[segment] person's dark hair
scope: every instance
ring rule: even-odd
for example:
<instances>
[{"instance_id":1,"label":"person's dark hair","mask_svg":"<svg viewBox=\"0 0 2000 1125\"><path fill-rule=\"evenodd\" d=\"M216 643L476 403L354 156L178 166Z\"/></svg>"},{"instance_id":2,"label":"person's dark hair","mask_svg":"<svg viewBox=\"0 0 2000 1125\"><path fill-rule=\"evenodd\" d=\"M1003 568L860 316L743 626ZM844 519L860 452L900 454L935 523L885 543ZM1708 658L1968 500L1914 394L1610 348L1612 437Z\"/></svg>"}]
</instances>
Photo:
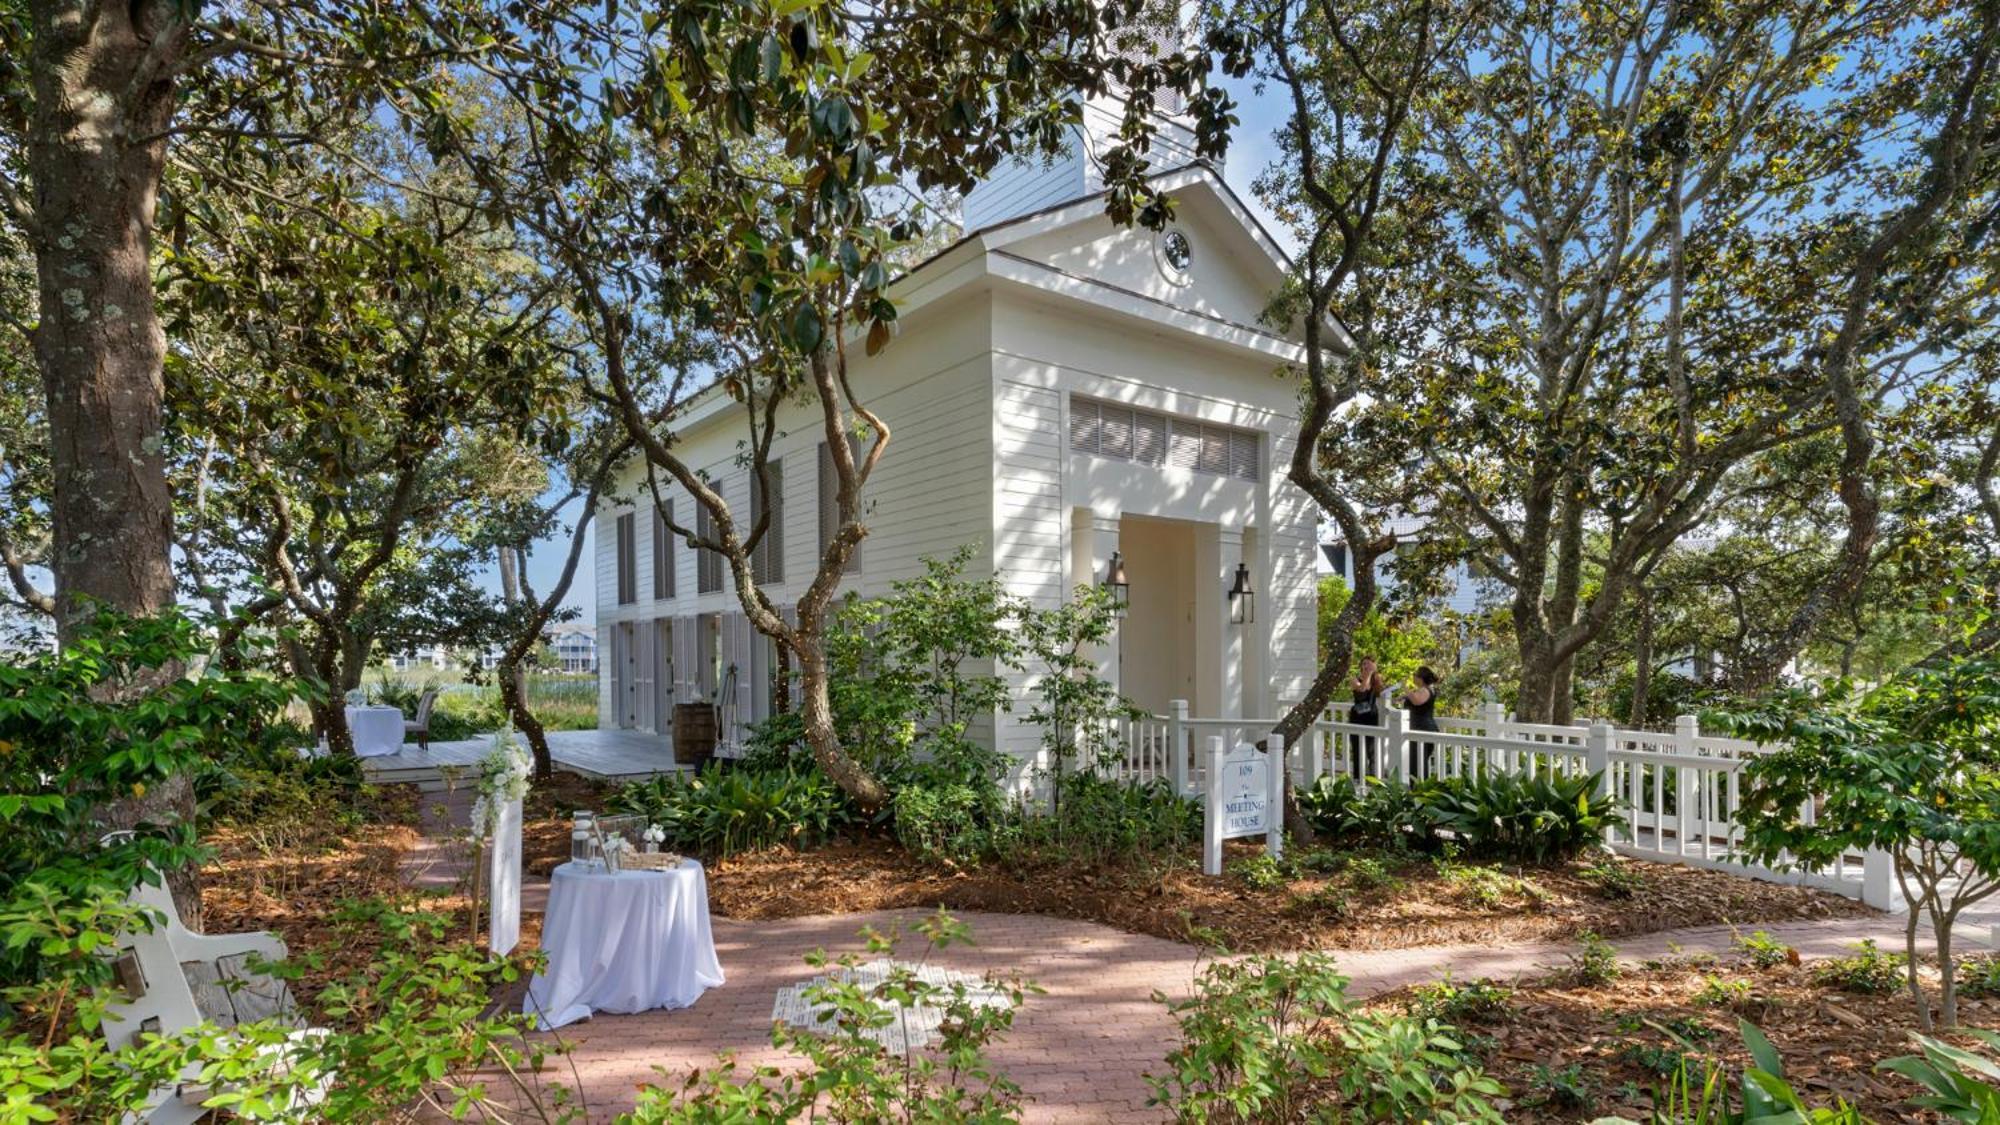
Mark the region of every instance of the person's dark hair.
<instances>
[{"instance_id":1,"label":"person's dark hair","mask_svg":"<svg viewBox=\"0 0 2000 1125\"><path fill-rule=\"evenodd\" d=\"M1427 686L1435 686L1439 681L1439 675L1428 666L1419 666L1416 672L1417 679Z\"/></svg>"}]
</instances>

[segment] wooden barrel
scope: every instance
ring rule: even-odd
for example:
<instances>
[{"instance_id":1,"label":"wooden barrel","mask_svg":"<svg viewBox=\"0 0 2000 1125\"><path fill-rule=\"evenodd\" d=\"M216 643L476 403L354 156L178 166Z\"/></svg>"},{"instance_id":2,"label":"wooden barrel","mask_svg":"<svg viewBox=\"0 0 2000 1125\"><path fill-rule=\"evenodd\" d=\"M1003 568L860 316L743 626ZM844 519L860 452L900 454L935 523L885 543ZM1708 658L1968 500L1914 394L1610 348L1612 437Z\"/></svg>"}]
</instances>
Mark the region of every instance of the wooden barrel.
<instances>
[{"instance_id":1,"label":"wooden barrel","mask_svg":"<svg viewBox=\"0 0 2000 1125\"><path fill-rule=\"evenodd\" d=\"M684 764L699 765L712 759L717 741L717 709L711 702L675 704L673 715L673 749L676 762Z\"/></svg>"}]
</instances>

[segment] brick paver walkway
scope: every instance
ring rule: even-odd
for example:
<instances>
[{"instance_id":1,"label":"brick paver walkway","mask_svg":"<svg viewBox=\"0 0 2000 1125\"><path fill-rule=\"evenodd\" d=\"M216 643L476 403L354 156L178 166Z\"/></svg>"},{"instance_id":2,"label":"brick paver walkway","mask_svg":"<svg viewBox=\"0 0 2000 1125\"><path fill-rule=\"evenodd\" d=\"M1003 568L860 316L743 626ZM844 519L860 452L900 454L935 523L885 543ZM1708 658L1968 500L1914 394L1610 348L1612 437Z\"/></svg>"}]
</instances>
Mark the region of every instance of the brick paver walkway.
<instances>
[{"instance_id":1,"label":"brick paver walkway","mask_svg":"<svg viewBox=\"0 0 2000 1125\"><path fill-rule=\"evenodd\" d=\"M1146 1070L1158 1070L1175 1039L1174 1023L1154 995L1185 999L1208 955L1191 946L1080 921L1025 915L955 912L972 929L975 945L944 950L934 963L966 972L1023 977L1046 991L1029 997L1009 1034L992 1054L997 1067L1024 1088L1031 1123L1161 1121L1165 1115L1147 1106ZM607 1121L631 1105L637 1086L648 1083L678 1085L691 1070L713 1065L719 1052L734 1051L744 1067L792 1063L768 1044L774 994L819 973L803 961L810 950L861 951L860 929L910 926L926 916L923 911L896 911L751 923L716 918L713 931L728 984L707 992L692 1009L597 1017L549 1036L568 1045L567 1056L554 1058L548 1080L581 1091L591 1121ZM1442 977L1510 979L1560 965L1573 947L1566 945L1467 945L1380 951L1332 951L1360 997ZM1810 958L1845 952L1864 937L1900 948L1902 918L1884 917L1756 926ZM1735 934L1725 926L1655 933L1617 942L1621 957L1635 962L1676 953L1726 952ZM443 881L449 850L414 855L409 865L413 881ZM922 950L921 938L911 933L898 955L913 960Z\"/></svg>"}]
</instances>

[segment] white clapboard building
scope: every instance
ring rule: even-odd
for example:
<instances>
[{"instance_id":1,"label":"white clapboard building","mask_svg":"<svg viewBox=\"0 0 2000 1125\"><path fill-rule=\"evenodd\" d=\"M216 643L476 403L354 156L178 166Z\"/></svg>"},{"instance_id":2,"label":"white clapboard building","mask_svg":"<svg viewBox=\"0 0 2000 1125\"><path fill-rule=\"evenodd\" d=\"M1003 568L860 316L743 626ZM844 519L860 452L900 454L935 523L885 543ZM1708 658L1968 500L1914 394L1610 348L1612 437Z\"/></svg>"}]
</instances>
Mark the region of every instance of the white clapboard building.
<instances>
[{"instance_id":1,"label":"white clapboard building","mask_svg":"<svg viewBox=\"0 0 2000 1125\"><path fill-rule=\"evenodd\" d=\"M1200 716L1264 718L1303 692L1313 670L1316 527L1313 505L1282 478L1295 426L1295 383L1279 373L1299 355L1295 341L1262 325L1260 315L1284 276L1283 254L1213 168L1191 161L1158 177L1178 208L1167 232L1119 227L1106 217L1092 158L1097 138L1084 129L1069 159L1007 165L966 198L967 236L913 270L895 287L901 315L896 339L875 358L850 351L856 393L891 426L894 437L866 491L868 535L842 588L871 596L970 543L974 578L996 573L1013 593L1046 606L1105 576L1115 551L1124 562L1130 605L1103 665L1128 697L1157 713L1181 698ZM638 463L628 465L622 491L635 502L598 515L595 566L602 727L668 732L675 701L720 700L726 745L772 709L774 652L741 613L725 567L674 540L654 516ZM833 487L816 406L795 408L780 424L773 531L757 562L766 589L780 605L796 597L815 572ZM748 470L736 463L745 432L741 408L712 388L679 414L682 455L718 482L738 513L755 515ZM1027 756L1037 744L1019 706L982 732L1004 749ZM1256 596L1250 622L1233 624L1227 594L1243 566ZM699 519L689 496L668 490L677 523ZM1114 115L1095 106L1086 119L1106 128Z\"/></svg>"}]
</instances>

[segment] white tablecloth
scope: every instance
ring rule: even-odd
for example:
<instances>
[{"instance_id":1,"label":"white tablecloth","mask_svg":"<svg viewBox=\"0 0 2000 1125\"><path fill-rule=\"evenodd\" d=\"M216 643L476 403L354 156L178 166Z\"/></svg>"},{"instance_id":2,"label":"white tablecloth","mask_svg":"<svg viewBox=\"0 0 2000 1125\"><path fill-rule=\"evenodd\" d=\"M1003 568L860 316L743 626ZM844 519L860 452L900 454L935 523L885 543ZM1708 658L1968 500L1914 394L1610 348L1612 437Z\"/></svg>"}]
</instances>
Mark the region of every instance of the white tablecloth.
<instances>
[{"instance_id":1,"label":"white tablecloth","mask_svg":"<svg viewBox=\"0 0 2000 1125\"><path fill-rule=\"evenodd\" d=\"M397 754L403 744L404 722L402 713L398 708L386 706L348 706L345 711L356 757L370 757Z\"/></svg>"},{"instance_id":2,"label":"white tablecloth","mask_svg":"<svg viewBox=\"0 0 2000 1125\"><path fill-rule=\"evenodd\" d=\"M686 860L672 871L623 871L615 875L566 863L553 870L541 938L547 969L532 979L522 1009L544 1027L560 1027L599 1012L624 1013L690 1007L707 988L723 985L725 979L714 948L703 867L696 861Z\"/></svg>"}]
</instances>

